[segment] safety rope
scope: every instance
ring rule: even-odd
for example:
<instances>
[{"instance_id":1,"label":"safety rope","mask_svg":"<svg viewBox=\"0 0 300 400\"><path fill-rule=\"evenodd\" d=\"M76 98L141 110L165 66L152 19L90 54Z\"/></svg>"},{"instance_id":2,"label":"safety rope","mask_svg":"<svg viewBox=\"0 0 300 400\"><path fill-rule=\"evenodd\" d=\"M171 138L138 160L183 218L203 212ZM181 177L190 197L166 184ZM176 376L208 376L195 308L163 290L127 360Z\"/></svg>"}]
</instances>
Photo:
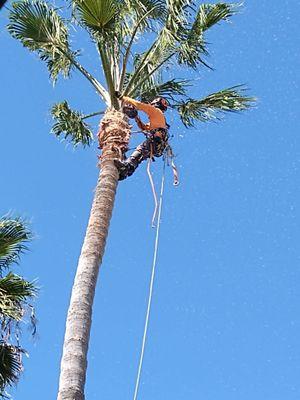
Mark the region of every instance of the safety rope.
<instances>
[{"instance_id":1,"label":"safety rope","mask_svg":"<svg viewBox=\"0 0 300 400\"><path fill-rule=\"evenodd\" d=\"M151 167L152 158L150 157L149 157L147 165L147 173L149 178L150 184L152 190L154 201L154 209L151 224L152 228L156 227L155 226L155 222L157 214L158 207L158 203L157 196L152 176L150 167Z\"/></svg>"},{"instance_id":2,"label":"safety rope","mask_svg":"<svg viewBox=\"0 0 300 400\"><path fill-rule=\"evenodd\" d=\"M149 290L147 309L144 328L141 351L140 356L137 375L136 379L134 395L133 400L137 399L143 362L145 348L147 337L149 320L151 309L153 293L154 277L155 277L157 258L158 251L159 237L161 218L162 207L164 190L165 172L166 158L164 162L161 182L160 197L159 199L158 214L156 232L154 250L152 268Z\"/></svg>"}]
</instances>

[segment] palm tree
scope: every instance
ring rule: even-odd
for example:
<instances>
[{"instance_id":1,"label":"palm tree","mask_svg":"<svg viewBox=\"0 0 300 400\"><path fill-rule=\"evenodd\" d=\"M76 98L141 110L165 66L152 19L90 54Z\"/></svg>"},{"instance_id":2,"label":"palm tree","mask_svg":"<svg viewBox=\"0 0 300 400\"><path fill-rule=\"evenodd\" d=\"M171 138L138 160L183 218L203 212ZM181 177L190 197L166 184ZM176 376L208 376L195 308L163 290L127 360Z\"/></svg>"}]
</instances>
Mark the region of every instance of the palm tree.
<instances>
[{"instance_id":1,"label":"palm tree","mask_svg":"<svg viewBox=\"0 0 300 400\"><path fill-rule=\"evenodd\" d=\"M0 321L1 325L0 354L0 398L6 396L5 389L18 381L20 374L23 369L22 360L22 356L26 351L20 346L18 338L20 329L19 325L29 309L31 322L34 324L34 318L33 309L29 302L36 293L36 288L33 282L29 282L17 275L10 272L3 276L3 272L13 264L19 261L21 253L26 250L26 242L31 239L31 235L23 221L21 219L1 218L0 221Z\"/></svg>"},{"instance_id":2,"label":"palm tree","mask_svg":"<svg viewBox=\"0 0 300 400\"><path fill-rule=\"evenodd\" d=\"M193 126L196 120L205 122L218 119L223 113L240 111L249 108L254 100L246 95L244 86L234 86L199 99L191 98L187 92L192 82L182 79L167 79L165 71L180 65L195 70L200 66L211 68L207 62L208 51L205 36L207 30L222 21L226 21L238 11L239 5L223 3L198 5L190 0L73 0L62 16L62 11L41 0L23 0L13 4L8 31L29 50L37 53L41 60L45 61L54 83L60 74L67 79L73 70L80 72L98 94L106 109L100 124L99 139L102 150L99 176L86 233L79 260L68 312L62 360L58 400L84 399L88 347L92 314L92 307L98 273L103 256L118 183L118 172L113 159L119 159L130 138L130 128L127 117L122 111L121 103L116 96L116 92L147 101L159 95L168 99L172 109L177 112L186 127ZM75 145L89 146L94 138L86 119L101 113L95 112L87 114L71 109L67 101L53 105L52 114L55 121L52 131L56 136L68 139ZM71 48L68 28L72 24L76 24L88 32L102 62L103 84L79 62L80 50ZM137 52L136 44L145 34L149 34L137 48L143 51Z\"/></svg>"}]
</instances>

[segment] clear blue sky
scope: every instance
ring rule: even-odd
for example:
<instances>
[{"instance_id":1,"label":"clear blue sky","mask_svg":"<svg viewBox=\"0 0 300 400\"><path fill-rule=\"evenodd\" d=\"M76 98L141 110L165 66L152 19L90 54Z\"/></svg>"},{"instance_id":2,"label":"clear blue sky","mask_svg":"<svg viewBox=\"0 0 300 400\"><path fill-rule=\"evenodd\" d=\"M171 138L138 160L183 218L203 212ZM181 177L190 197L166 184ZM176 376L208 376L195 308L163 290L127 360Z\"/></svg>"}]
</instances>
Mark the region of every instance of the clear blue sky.
<instances>
[{"instance_id":1,"label":"clear blue sky","mask_svg":"<svg viewBox=\"0 0 300 400\"><path fill-rule=\"evenodd\" d=\"M188 133L171 113L167 114L175 137L173 142L181 177L181 185L175 190L168 170L153 308L139 399L144 400L298 400L300 396L300 349L299 190L299 23L300 5L299 0L282 1L247 0L242 14L212 30L208 36L214 73L201 68L194 76L198 79L191 91L195 97L239 83L247 83L259 100L257 108L245 114L228 116L218 124L199 125ZM10 210L30 219L36 238L17 271L30 279L38 277L41 290L37 303L38 339L26 341L26 327L24 331L24 343L30 353L30 359L25 361L25 372L14 394L14 400L36 399L51 400L56 398L59 365L69 296L97 177L97 147L75 150L51 136L49 108L54 102L66 99L75 107L90 113L102 107L92 89L75 72L72 80L58 83L56 89L50 84L45 66L4 31L7 15L6 10L0 15L1 77L1 215ZM145 312L154 235L150 227L153 203L144 165L133 177L120 184L106 252L96 295L90 348L86 399L132 399ZM81 60L97 75L100 68L95 53L88 52ZM156 178L160 176L162 164L159 160L154 166ZM175 72L178 77L185 75L183 70ZM83 47L86 40L79 34Z\"/></svg>"}]
</instances>

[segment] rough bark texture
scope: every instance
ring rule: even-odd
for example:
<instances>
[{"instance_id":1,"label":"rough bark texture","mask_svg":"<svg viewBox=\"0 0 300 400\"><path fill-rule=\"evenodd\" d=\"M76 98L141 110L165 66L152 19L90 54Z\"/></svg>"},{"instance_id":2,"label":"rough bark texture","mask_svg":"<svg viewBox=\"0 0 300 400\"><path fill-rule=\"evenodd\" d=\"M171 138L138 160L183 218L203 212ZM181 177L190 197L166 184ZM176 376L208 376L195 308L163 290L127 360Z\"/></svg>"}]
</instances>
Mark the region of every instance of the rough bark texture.
<instances>
[{"instance_id":1,"label":"rough bark texture","mask_svg":"<svg viewBox=\"0 0 300 400\"><path fill-rule=\"evenodd\" d=\"M101 121L99 135L99 142L102 149L101 164L101 170L96 189L85 238L82 248L72 292L67 318L65 335L61 365L58 400L84 400L84 387L86 378L87 356L92 316L92 308L99 267L103 257L118 181L118 172L112 159L120 159L122 152L128 145L130 131L127 119L123 114L117 111L108 111Z\"/></svg>"}]
</instances>

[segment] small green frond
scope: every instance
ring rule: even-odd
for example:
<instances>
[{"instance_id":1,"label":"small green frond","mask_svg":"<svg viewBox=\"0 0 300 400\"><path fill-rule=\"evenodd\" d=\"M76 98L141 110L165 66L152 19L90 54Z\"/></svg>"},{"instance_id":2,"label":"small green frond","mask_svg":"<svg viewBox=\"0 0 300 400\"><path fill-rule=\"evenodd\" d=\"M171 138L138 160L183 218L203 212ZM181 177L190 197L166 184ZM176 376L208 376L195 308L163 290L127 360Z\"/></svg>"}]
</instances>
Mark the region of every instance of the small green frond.
<instances>
[{"instance_id":1,"label":"small green frond","mask_svg":"<svg viewBox=\"0 0 300 400\"><path fill-rule=\"evenodd\" d=\"M168 13L166 21L166 28L170 31L176 35L177 34L184 30L185 26L187 23L191 13L195 5L195 1L191 0L167 0L167 7Z\"/></svg>"},{"instance_id":2,"label":"small green frond","mask_svg":"<svg viewBox=\"0 0 300 400\"><path fill-rule=\"evenodd\" d=\"M80 52L79 51L73 52L69 51L68 56L68 57L59 52L60 53L53 53L49 58L49 55L45 53L40 55L41 60L45 61L50 74L50 77L54 82L55 83L60 73L62 74L64 78L69 78L73 64L72 61Z\"/></svg>"},{"instance_id":3,"label":"small green frond","mask_svg":"<svg viewBox=\"0 0 300 400\"><path fill-rule=\"evenodd\" d=\"M8 30L14 38L20 40L23 45L33 51L43 49L51 50L53 46L60 44L65 48L68 43L68 36L67 29L63 22L54 9L45 2L37 0L31 2L27 0L22 0L24 1L15 2L9 16L10 23L8 26Z\"/></svg>"},{"instance_id":4,"label":"small green frond","mask_svg":"<svg viewBox=\"0 0 300 400\"><path fill-rule=\"evenodd\" d=\"M190 99L179 103L175 106L179 113L182 121L187 128L194 125L195 120L198 120L202 122L219 119L221 114L227 112L237 112L245 110L253 106L256 100L255 98L246 96L245 93L245 88L241 84L212 94L200 100Z\"/></svg>"},{"instance_id":5,"label":"small green frond","mask_svg":"<svg viewBox=\"0 0 300 400\"><path fill-rule=\"evenodd\" d=\"M120 9L120 5L119 1L115 0L73 0L75 12L80 23L94 34L98 34L105 37L111 37L114 32L114 26L118 18Z\"/></svg>"},{"instance_id":6,"label":"small green frond","mask_svg":"<svg viewBox=\"0 0 300 400\"><path fill-rule=\"evenodd\" d=\"M127 10L131 10L141 17L146 13L150 11L151 11L150 17L155 19L158 18L158 19L162 17L162 16L166 14L166 4L165 0L124 0L124 4L126 4Z\"/></svg>"},{"instance_id":7,"label":"small green frond","mask_svg":"<svg viewBox=\"0 0 300 400\"><path fill-rule=\"evenodd\" d=\"M131 74L130 80L126 86L124 93L130 96L141 87L141 82L153 80L154 83L157 77L160 73L161 68L166 65L176 52L176 39L170 31L164 28L160 33L157 38L148 51L143 54L140 54L135 57L134 64L134 69Z\"/></svg>"},{"instance_id":8,"label":"small green frond","mask_svg":"<svg viewBox=\"0 0 300 400\"><path fill-rule=\"evenodd\" d=\"M13 219L6 217L0 218L0 271L5 268L6 268L11 264L19 261L20 254L27 249L25 243L31 239L31 234L28 229L24 221L19 218Z\"/></svg>"},{"instance_id":9,"label":"small green frond","mask_svg":"<svg viewBox=\"0 0 300 400\"><path fill-rule=\"evenodd\" d=\"M214 25L223 20L227 20L236 13L239 6L238 4L220 3L215 4L201 4L189 28L187 26L186 34L181 43L178 49L178 62L194 69L196 69L199 63L200 63L210 68L203 58L208 56L207 44L204 38L204 32Z\"/></svg>"},{"instance_id":10,"label":"small green frond","mask_svg":"<svg viewBox=\"0 0 300 400\"><path fill-rule=\"evenodd\" d=\"M41 59L47 62L51 78L55 80L60 72L68 78L72 64L67 54L73 57L78 53L70 51L68 39L68 30L62 18L57 14L56 10L45 2L38 0L31 1L26 0L13 3L9 18L10 22L8 26L8 30L12 36L20 41L23 45L31 51L36 51Z\"/></svg>"},{"instance_id":11,"label":"small green frond","mask_svg":"<svg viewBox=\"0 0 300 400\"><path fill-rule=\"evenodd\" d=\"M5 393L5 389L7 386L11 386L17 382L23 369L22 360L22 355L26 352L18 346L15 346L4 341L0 339L0 397L7 398Z\"/></svg>"},{"instance_id":12,"label":"small green frond","mask_svg":"<svg viewBox=\"0 0 300 400\"><path fill-rule=\"evenodd\" d=\"M140 63L136 65L131 78L125 89L125 94L132 95L141 85L147 78L147 74L151 75L158 72L164 67L166 67L175 60L180 64L186 65L195 69L200 62L209 67L202 57L208 55L206 44L202 34L202 30L199 31L198 15L195 11L195 5L193 1L185 0L173 0L167 2L167 15L163 29L161 30L156 39L150 48L140 59Z\"/></svg>"},{"instance_id":13,"label":"small green frond","mask_svg":"<svg viewBox=\"0 0 300 400\"><path fill-rule=\"evenodd\" d=\"M2 320L5 318L12 319L15 321L20 321L22 318L25 312L28 300L36 295L37 289L34 283L27 281L15 274L9 273L8 275L0 279L0 319Z\"/></svg>"},{"instance_id":14,"label":"small green frond","mask_svg":"<svg viewBox=\"0 0 300 400\"><path fill-rule=\"evenodd\" d=\"M192 30L198 35L199 35L210 28L214 25L222 21L227 20L238 12L238 10L241 5L237 3L219 3L215 4L205 4L201 5L199 9L193 25Z\"/></svg>"},{"instance_id":15,"label":"small green frond","mask_svg":"<svg viewBox=\"0 0 300 400\"><path fill-rule=\"evenodd\" d=\"M166 16L166 10L165 6L164 1L158 0L142 0L137 0L135 1L125 1L125 3L129 3L128 8L129 8L136 3L137 7L134 7L133 17L131 16L132 21L127 22L125 18L125 27L124 31L127 30L126 35L124 35L128 37L123 45L124 49L123 50L124 53L122 62L122 66L118 88L119 91L123 91L124 83L126 76L126 72L131 51L138 32L142 32L151 27L152 19L156 21L160 20L161 22L165 20ZM147 4L143 5L144 1ZM141 4L139 7L139 2ZM153 26L153 30L155 29Z\"/></svg>"},{"instance_id":16,"label":"small green frond","mask_svg":"<svg viewBox=\"0 0 300 400\"><path fill-rule=\"evenodd\" d=\"M188 22L193 9L194 2L189 0L167 0L166 16L162 30L158 33L157 37L147 52L145 52L138 65L136 65L129 82L125 89L125 94L132 96L132 93L139 88L144 80L148 80L147 74L150 76L158 72L171 63L175 55L179 53L182 46L183 41L186 40Z\"/></svg>"},{"instance_id":17,"label":"small green frond","mask_svg":"<svg viewBox=\"0 0 300 400\"><path fill-rule=\"evenodd\" d=\"M186 91L190 81L186 80L173 79L163 83L154 84L150 83L148 86L147 82L140 88L140 92L134 94L134 97L140 97L141 101L146 102L151 102L155 97L162 96L170 101L175 99L173 98L177 96L182 96L186 95Z\"/></svg>"},{"instance_id":18,"label":"small green frond","mask_svg":"<svg viewBox=\"0 0 300 400\"><path fill-rule=\"evenodd\" d=\"M124 0L124 3L122 13L124 17L128 19L128 17L132 19L133 23L139 21L144 15L148 13L147 20L143 27L148 27L147 23L151 20L155 20L161 22L165 19L167 15L166 2L163 0Z\"/></svg>"},{"instance_id":19,"label":"small green frond","mask_svg":"<svg viewBox=\"0 0 300 400\"><path fill-rule=\"evenodd\" d=\"M196 69L199 63L211 69L211 68L204 59L204 56L209 56L207 48L206 43L202 35L200 36L196 36L190 32L185 40L183 40L178 48L176 53L179 66L180 65L185 65L194 69Z\"/></svg>"},{"instance_id":20,"label":"small green frond","mask_svg":"<svg viewBox=\"0 0 300 400\"><path fill-rule=\"evenodd\" d=\"M1 295L11 299L15 302L27 301L28 297L33 297L37 294L37 289L34 283L28 281L17 275L10 272L4 277L0 279L0 289Z\"/></svg>"},{"instance_id":21,"label":"small green frond","mask_svg":"<svg viewBox=\"0 0 300 400\"><path fill-rule=\"evenodd\" d=\"M83 121L85 115L77 111L71 109L66 101L58 103L53 106L51 111L53 119L56 121L52 128L51 132L55 134L58 138L63 134L65 139L69 138L72 143L76 146L81 143L84 146L89 145L93 139L93 135L89 127L90 126Z\"/></svg>"}]
</instances>

